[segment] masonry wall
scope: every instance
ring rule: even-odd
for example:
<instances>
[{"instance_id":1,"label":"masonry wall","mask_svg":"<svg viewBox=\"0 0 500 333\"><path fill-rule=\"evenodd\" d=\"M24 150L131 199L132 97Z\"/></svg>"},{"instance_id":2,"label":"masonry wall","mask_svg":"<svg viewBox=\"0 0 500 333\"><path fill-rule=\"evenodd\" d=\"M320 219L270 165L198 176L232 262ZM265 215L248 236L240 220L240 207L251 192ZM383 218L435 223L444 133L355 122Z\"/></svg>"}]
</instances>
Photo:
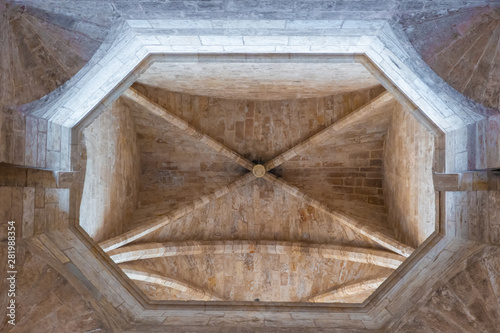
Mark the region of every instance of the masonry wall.
<instances>
[{"instance_id":1,"label":"masonry wall","mask_svg":"<svg viewBox=\"0 0 500 333\"><path fill-rule=\"evenodd\" d=\"M124 231L137 201L138 183L140 169L139 164L139 156L136 144L136 135L133 122L127 107L119 100L108 109L103 112L84 132L86 154L83 158L84 164L86 159L85 179L80 210L80 224L94 240L98 242L120 234Z\"/></svg>"},{"instance_id":2,"label":"masonry wall","mask_svg":"<svg viewBox=\"0 0 500 333\"><path fill-rule=\"evenodd\" d=\"M459 264L465 267L449 279L445 279L438 285L436 290L427 298L420 308L408 313L399 326L394 332L494 332L498 331L498 323L500 319L500 307L498 301L500 294L500 281L498 274L500 267L500 260L497 247L488 247Z\"/></svg>"},{"instance_id":3,"label":"masonry wall","mask_svg":"<svg viewBox=\"0 0 500 333\"><path fill-rule=\"evenodd\" d=\"M282 153L362 106L385 90L381 85L370 89L361 89L353 92L333 95L319 98L304 98L292 100L235 100L192 95L167 91L160 89L135 83L134 87L141 93L206 134L249 159L265 162Z\"/></svg>"},{"instance_id":4,"label":"masonry wall","mask_svg":"<svg viewBox=\"0 0 500 333\"><path fill-rule=\"evenodd\" d=\"M17 246L17 271L16 310L15 327L7 323L10 318L6 316L6 295L0 302L2 306L2 319L0 323L0 331L5 332L102 332L108 331L105 318L101 317L69 282L43 259L35 255L23 246ZM8 281L4 278L5 272L2 272L1 286L3 291L8 289Z\"/></svg>"},{"instance_id":5,"label":"masonry wall","mask_svg":"<svg viewBox=\"0 0 500 333\"><path fill-rule=\"evenodd\" d=\"M16 237L30 237L41 233L51 228L57 228L58 226L67 225L70 209L69 204L70 190L67 188L60 188L57 184L55 177L51 171L15 167L5 164L0 164L0 230L1 240L6 239L7 233L7 221L16 221Z\"/></svg>"},{"instance_id":6,"label":"masonry wall","mask_svg":"<svg viewBox=\"0 0 500 333\"><path fill-rule=\"evenodd\" d=\"M409 245L416 247L422 243L435 229L435 195L433 183L432 170L434 147L434 138L416 119L403 109L400 104L395 104L393 116L389 126L384 153L384 162L385 176L383 185L385 200L388 210L388 221L390 226L395 232L396 237L401 241Z\"/></svg>"},{"instance_id":7,"label":"masonry wall","mask_svg":"<svg viewBox=\"0 0 500 333\"><path fill-rule=\"evenodd\" d=\"M263 100L236 100L192 95L167 91L135 83L135 88L152 100L208 135L251 160L263 163L268 161L356 110L383 92L384 88L380 86L374 88L316 98L271 101ZM340 133L323 145L302 153L273 171L278 175L315 198L344 211L357 210L363 217L385 223L386 217L382 189L382 153L384 136L391 113L378 109L372 119L364 120L359 124ZM150 113L131 103L131 108L136 126L141 157L141 182L140 207L159 205L168 211L177 205L191 201L205 191L222 186L234 179L242 171L239 166L192 140L183 140L183 135L160 119L155 119ZM360 205L367 209L359 209Z\"/></svg>"},{"instance_id":8,"label":"masonry wall","mask_svg":"<svg viewBox=\"0 0 500 333\"><path fill-rule=\"evenodd\" d=\"M479 122L477 122L471 134L475 134L476 144L476 155L475 166L473 163L473 169L500 169L500 114L495 114Z\"/></svg>"}]
</instances>

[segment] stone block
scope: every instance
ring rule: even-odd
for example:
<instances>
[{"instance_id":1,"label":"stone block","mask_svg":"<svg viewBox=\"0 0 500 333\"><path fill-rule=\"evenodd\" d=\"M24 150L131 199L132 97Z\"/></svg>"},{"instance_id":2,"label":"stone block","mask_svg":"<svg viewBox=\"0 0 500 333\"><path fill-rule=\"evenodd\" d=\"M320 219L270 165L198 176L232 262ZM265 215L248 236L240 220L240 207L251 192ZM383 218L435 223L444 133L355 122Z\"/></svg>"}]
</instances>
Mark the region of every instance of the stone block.
<instances>
[{"instance_id":1,"label":"stone block","mask_svg":"<svg viewBox=\"0 0 500 333\"><path fill-rule=\"evenodd\" d=\"M25 154L25 162L27 166L37 166L37 151L38 129L38 122L36 118L31 117L27 116L26 119L26 131Z\"/></svg>"},{"instance_id":2,"label":"stone block","mask_svg":"<svg viewBox=\"0 0 500 333\"><path fill-rule=\"evenodd\" d=\"M263 29L284 29L288 21L282 20L246 20L212 20L212 24L214 29L253 29L257 26Z\"/></svg>"},{"instance_id":3,"label":"stone block","mask_svg":"<svg viewBox=\"0 0 500 333\"><path fill-rule=\"evenodd\" d=\"M240 45L244 45L243 42L243 37L241 36L199 36L202 45L216 45L225 46Z\"/></svg>"},{"instance_id":4,"label":"stone block","mask_svg":"<svg viewBox=\"0 0 500 333\"><path fill-rule=\"evenodd\" d=\"M342 27L343 20L287 20L286 25L286 29L295 29L299 30L312 29L338 29Z\"/></svg>"},{"instance_id":5,"label":"stone block","mask_svg":"<svg viewBox=\"0 0 500 333\"><path fill-rule=\"evenodd\" d=\"M199 37L197 36L164 36L158 35L157 38L160 42L162 45L169 46L177 45L196 46L202 45Z\"/></svg>"},{"instance_id":6,"label":"stone block","mask_svg":"<svg viewBox=\"0 0 500 333\"><path fill-rule=\"evenodd\" d=\"M209 20L165 20L156 19L152 20L148 20L152 28L159 29L212 29L212 22Z\"/></svg>"},{"instance_id":7,"label":"stone block","mask_svg":"<svg viewBox=\"0 0 500 333\"><path fill-rule=\"evenodd\" d=\"M288 36L243 36L244 45L252 46L273 45L288 45Z\"/></svg>"}]
</instances>

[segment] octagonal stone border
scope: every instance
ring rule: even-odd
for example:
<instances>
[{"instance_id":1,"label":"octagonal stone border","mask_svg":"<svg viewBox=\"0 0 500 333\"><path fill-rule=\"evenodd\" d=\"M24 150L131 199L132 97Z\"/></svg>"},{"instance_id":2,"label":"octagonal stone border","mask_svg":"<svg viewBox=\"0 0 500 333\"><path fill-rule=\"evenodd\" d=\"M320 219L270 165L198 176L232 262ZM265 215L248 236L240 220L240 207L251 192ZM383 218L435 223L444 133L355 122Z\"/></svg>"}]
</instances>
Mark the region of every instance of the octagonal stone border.
<instances>
[{"instance_id":1,"label":"octagonal stone border","mask_svg":"<svg viewBox=\"0 0 500 333\"><path fill-rule=\"evenodd\" d=\"M285 36L289 44L276 47L276 36L256 36L254 43L263 45L240 45L235 49L235 40L225 36L197 36L198 42L193 38L167 36L158 31L138 32L131 29L125 31L105 56L77 82L70 86L57 102L50 107L39 111L37 116L72 129L71 151L76 151L76 134L87 122L119 97L146 67L148 61L157 57L189 55L195 60L203 55L210 56L219 61L229 57L250 58L256 54L263 56L273 54L291 59L295 56L343 56L354 57L365 56L371 60L364 65L380 76L382 71L387 77L384 85L401 101L415 105L413 114L433 132L438 133L439 143L436 149L437 157L442 163L438 171L444 172L450 168L445 162L445 138L447 133L479 120L480 116L464 108L452 110L425 82L429 82L428 78L412 71L404 62L413 61L397 42L382 36L389 27L387 23L371 34L366 34L367 29L359 28L359 21L344 21L345 30L339 29L340 36ZM460 248L454 240L455 232L453 223L448 223L445 208L446 194L440 193L439 205L438 228L396 271L383 285L362 304L349 306L334 304L282 303L257 304L250 302L180 302L176 301L164 302L147 301L142 293L124 275L101 249L86 234L77 223L76 211L70 213L76 223L70 225L70 230L94 255L89 260L101 266L97 270L105 275L101 277L114 279L113 283L125 286L132 297L117 307L125 309L139 317L152 311L159 316L171 311L184 313L228 311L233 314L242 311L260 313L291 312L299 319L301 311L325 320L345 319L366 321L365 326L380 327L391 313L391 304L398 303L397 299L416 292L415 277L437 269L439 262L448 260ZM110 293L101 285L94 285L105 296ZM210 54L215 51L220 52L220 46L224 54ZM425 284L434 283L432 276Z\"/></svg>"},{"instance_id":2,"label":"octagonal stone border","mask_svg":"<svg viewBox=\"0 0 500 333\"><path fill-rule=\"evenodd\" d=\"M443 133L440 129L425 117L416 106L403 95L384 75L374 64L363 55L332 55L328 54L320 55L278 55L274 54L270 55L228 54L221 55L207 54L200 55L186 54L178 54L174 55L166 54L157 54L147 57L139 66L141 74L155 62L178 63L185 63L212 62L225 63L229 62L234 63L242 62L261 63L334 63L360 63L373 74L385 88L392 93L398 101L425 127L434 135L436 139L435 153L433 165L435 170L442 170L444 161L438 152ZM75 135L88 125L104 111L104 107L93 109L74 129ZM343 307L354 307L365 306L372 298L376 296L386 283L379 288L361 305L342 304ZM444 212L444 205L439 203L437 208L438 212L437 217ZM432 238L435 234L439 233L440 225L436 220L436 231L428 237ZM126 78L124 82L127 88L134 82ZM272 302L277 305L284 305L289 306L291 302ZM154 301L147 299L147 303L162 304L162 301ZM390 280L393 274L397 274L399 268L387 279ZM136 75L132 74L132 77L135 81ZM244 304L253 302L237 302ZM119 92L125 87L121 86ZM302 303L294 302L293 305ZM420 251L418 247L415 252ZM413 257L412 255L405 263ZM331 303L325 306L332 306ZM336 307L341 305L334 304Z\"/></svg>"}]
</instances>

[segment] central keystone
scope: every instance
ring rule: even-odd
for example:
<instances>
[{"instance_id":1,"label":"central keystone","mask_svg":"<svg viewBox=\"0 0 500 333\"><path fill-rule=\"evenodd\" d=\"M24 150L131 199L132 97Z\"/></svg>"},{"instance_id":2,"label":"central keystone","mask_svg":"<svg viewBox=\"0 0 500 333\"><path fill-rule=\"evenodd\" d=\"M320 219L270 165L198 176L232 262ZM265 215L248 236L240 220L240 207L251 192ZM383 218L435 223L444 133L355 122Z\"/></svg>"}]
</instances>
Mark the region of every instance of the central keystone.
<instances>
[{"instance_id":1,"label":"central keystone","mask_svg":"<svg viewBox=\"0 0 500 333\"><path fill-rule=\"evenodd\" d=\"M263 177L266 173L266 169L265 166L261 165L262 164L258 164L254 166L252 171L255 177L259 178Z\"/></svg>"}]
</instances>

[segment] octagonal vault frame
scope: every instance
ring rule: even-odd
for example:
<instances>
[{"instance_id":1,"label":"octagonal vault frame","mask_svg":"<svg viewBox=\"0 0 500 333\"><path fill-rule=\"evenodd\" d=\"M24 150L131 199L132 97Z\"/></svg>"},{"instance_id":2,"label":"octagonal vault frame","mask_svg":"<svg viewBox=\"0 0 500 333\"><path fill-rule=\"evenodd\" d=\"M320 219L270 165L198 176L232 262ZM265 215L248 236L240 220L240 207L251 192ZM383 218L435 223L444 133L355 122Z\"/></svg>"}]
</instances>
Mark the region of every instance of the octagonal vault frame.
<instances>
[{"instance_id":1,"label":"octagonal vault frame","mask_svg":"<svg viewBox=\"0 0 500 333\"><path fill-rule=\"evenodd\" d=\"M290 59L299 55L303 57L318 57L333 56L351 58L362 62L362 55L371 60L364 63L387 89L406 105L415 105L413 115L430 130L438 134L440 142L436 149L442 172L447 170L444 161L444 138L447 132L460 128L480 117L465 110L453 110L424 82L428 81L405 65L405 61L411 61L395 43L388 43L376 33L371 35L357 34L351 29L343 39L335 36L307 36L301 43L309 43L309 52L304 52L304 44L297 45L297 41L291 42L293 36L287 36L289 45L279 53L276 46L272 46L274 36L259 36L260 43L265 45L257 47L247 46L224 50L224 54L212 54L215 60L227 60L231 57L249 59L257 53L264 58L274 54ZM113 103L137 78L151 59L172 56L190 57L194 59L209 55L215 49L202 45L177 45L179 39L167 39L165 35L153 33L143 34L126 31L108 53L78 82L67 90L65 94L50 108L43 111L39 116L72 129L72 152L76 151L77 133L105 108ZM279 303L258 304L251 302L209 302L149 301L85 232L77 223L69 226L73 233L93 250L94 254L119 283L127 287L137 303L128 306L139 311L185 311L186 315L193 311L228 311L233 313L243 310L257 313L272 312L314 313L327 319L334 320L333 313L348 314L350 319L376 320L385 309L386 303L395 298L393 290L399 291L410 275L418 274L426 268L443 248L450 245L454 237L453 228L446 225L445 196L441 194L438 228L384 283L362 304L351 305L339 304ZM214 43L224 43L225 36L212 36ZM101 294L106 295L106 290L100 290ZM230 39L225 42L231 44Z\"/></svg>"},{"instance_id":2,"label":"octagonal vault frame","mask_svg":"<svg viewBox=\"0 0 500 333\"><path fill-rule=\"evenodd\" d=\"M171 63L244 63L298 63L302 64L307 63L360 63L374 75L381 84L404 106L406 111L413 115L425 128L435 136L435 146L434 167L437 171L442 172L444 165L444 161L439 154L437 154L444 134L436 125L426 118L418 108L403 94L398 90L390 80L386 78L379 68L363 55L357 54L348 55L346 54L323 54L319 55L313 54L267 54L263 55L257 54L241 54L236 53L232 54L154 54L149 56L138 65L138 70L132 74L130 78L126 78L110 95L115 96L109 103L111 103L119 97L137 78L137 73L144 73L154 62ZM79 123L73 130L75 136L87 126L103 112L105 108L101 107L93 110L84 118ZM444 205L444 201L435 208L438 210L436 216L436 231L428 237L431 238L435 235L439 235L440 226L438 222L439 215L443 214ZM365 306L373 298L378 294L380 287L362 304L341 304L345 307L354 307ZM161 304L162 301L154 301L147 299L149 303ZM290 302L276 302L276 304L288 305ZM245 304L250 302L240 302ZM80 230L85 233L83 229Z\"/></svg>"}]
</instances>

